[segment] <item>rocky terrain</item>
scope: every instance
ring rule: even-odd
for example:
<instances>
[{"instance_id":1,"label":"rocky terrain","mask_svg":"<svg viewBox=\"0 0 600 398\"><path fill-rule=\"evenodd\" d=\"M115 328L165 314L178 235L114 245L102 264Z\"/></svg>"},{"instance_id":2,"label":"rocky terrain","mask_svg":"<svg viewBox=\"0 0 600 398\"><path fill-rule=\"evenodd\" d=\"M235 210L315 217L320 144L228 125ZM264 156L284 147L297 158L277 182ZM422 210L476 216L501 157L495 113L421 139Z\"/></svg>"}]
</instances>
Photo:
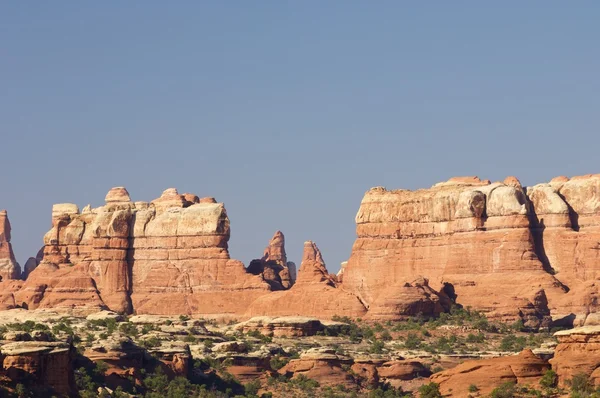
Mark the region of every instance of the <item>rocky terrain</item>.
<instances>
[{"instance_id":1,"label":"rocky terrain","mask_svg":"<svg viewBox=\"0 0 600 398\"><path fill-rule=\"evenodd\" d=\"M151 202L133 202L124 187L110 189L101 208L66 203L53 205L51 229L43 238L43 249L19 267L11 247L11 228L6 211L0 211L0 322L2 332L0 386L14 396L310 396L427 397L592 396L600 385L600 367L597 271L600 267L600 174L569 178L559 176L548 183L524 188L515 176L496 183L474 177L458 177L418 191L371 189L365 195L356 216L356 238L350 256L337 275L330 274L317 244L306 240L299 269L287 258L284 234L277 230L260 257L245 264L229 256L230 223L223 203L170 189Z\"/></svg>"}]
</instances>

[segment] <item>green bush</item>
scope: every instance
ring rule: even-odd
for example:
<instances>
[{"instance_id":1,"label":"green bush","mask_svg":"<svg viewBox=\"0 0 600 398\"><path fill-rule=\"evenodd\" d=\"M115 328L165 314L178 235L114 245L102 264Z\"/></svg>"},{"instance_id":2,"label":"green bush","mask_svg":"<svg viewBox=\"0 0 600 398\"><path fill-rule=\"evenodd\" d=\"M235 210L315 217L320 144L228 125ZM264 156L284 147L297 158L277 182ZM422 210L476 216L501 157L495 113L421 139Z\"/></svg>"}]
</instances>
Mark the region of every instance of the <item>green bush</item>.
<instances>
[{"instance_id":1,"label":"green bush","mask_svg":"<svg viewBox=\"0 0 600 398\"><path fill-rule=\"evenodd\" d=\"M514 398L514 397L517 392L515 383L511 382L506 382L501 385L493 390L490 395L490 398Z\"/></svg>"},{"instance_id":2,"label":"green bush","mask_svg":"<svg viewBox=\"0 0 600 398\"><path fill-rule=\"evenodd\" d=\"M475 384L471 384L470 386L469 384L468 391L471 392L475 392L479 391L479 389Z\"/></svg>"},{"instance_id":3,"label":"green bush","mask_svg":"<svg viewBox=\"0 0 600 398\"><path fill-rule=\"evenodd\" d=\"M526 346L527 342L525 337L516 337L513 333L503 337L500 346L500 350L505 351L519 352L523 350Z\"/></svg>"},{"instance_id":4,"label":"green bush","mask_svg":"<svg viewBox=\"0 0 600 398\"><path fill-rule=\"evenodd\" d=\"M404 347L407 349L417 349L421 346L422 340L414 333L408 333L408 335L404 343Z\"/></svg>"},{"instance_id":5,"label":"green bush","mask_svg":"<svg viewBox=\"0 0 600 398\"><path fill-rule=\"evenodd\" d=\"M574 375L572 379L567 383L570 385L572 393L584 394L588 394L594 392L594 386L590 381L588 376L584 373L579 373Z\"/></svg>"},{"instance_id":6,"label":"green bush","mask_svg":"<svg viewBox=\"0 0 600 398\"><path fill-rule=\"evenodd\" d=\"M127 336L132 337L137 337L139 333L136 325L130 322L123 322L125 323L121 323L118 330Z\"/></svg>"},{"instance_id":7,"label":"green bush","mask_svg":"<svg viewBox=\"0 0 600 398\"><path fill-rule=\"evenodd\" d=\"M419 397L422 398L442 398L441 392L440 392L438 383L431 382L430 383L422 385L419 389Z\"/></svg>"},{"instance_id":8,"label":"green bush","mask_svg":"<svg viewBox=\"0 0 600 398\"><path fill-rule=\"evenodd\" d=\"M247 396L253 396L257 395L259 390L260 390L261 386L260 380L257 379L253 381L244 385L244 391Z\"/></svg>"},{"instance_id":9,"label":"green bush","mask_svg":"<svg viewBox=\"0 0 600 398\"><path fill-rule=\"evenodd\" d=\"M540 380L540 384L542 387L547 389L556 387L558 382L558 377L555 371L551 369L548 369Z\"/></svg>"},{"instance_id":10,"label":"green bush","mask_svg":"<svg viewBox=\"0 0 600 398\"><path fill-rule=\"evenodd\" d=\"M284 367L289 361L287 358L279 356L275 356L270 359L270 366L272 370L278 370Z\"/></svg>"},{"instance_id":11,"label":"green bush","mask_svg":"<svg viewBox=\"0 0 600 398\"><path fill-rule=\"evenodd\" d=\"M369 352L375 354L382 354L385 347L385 343L383 341L379 340L374 340L371 344L369 348Z\"/></svg>"}]
</instances>

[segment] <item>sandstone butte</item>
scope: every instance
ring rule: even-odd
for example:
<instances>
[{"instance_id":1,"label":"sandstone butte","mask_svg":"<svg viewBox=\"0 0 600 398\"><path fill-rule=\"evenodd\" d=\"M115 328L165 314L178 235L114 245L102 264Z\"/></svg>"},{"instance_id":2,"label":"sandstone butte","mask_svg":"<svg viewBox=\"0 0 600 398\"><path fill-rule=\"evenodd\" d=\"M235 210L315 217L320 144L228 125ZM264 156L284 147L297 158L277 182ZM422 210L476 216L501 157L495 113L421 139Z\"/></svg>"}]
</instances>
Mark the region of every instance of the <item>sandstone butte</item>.
<instances>
[{"instance_id":1,"label":"sandstone butte","mask_svg":"<svg viewBox=\"0 0 600 398\"><path fill-rule=\"evenodd\" d=\"M572 178L558 177L548 183L524 188L514 176L496 183L474 177L460 177L417 191L374 188L366 192L356 216L357 236L349 259L337 276L329 274L317 245L306 241L301 265L296 275L295 265L286 259L284 235L277 231L260 259L254 260L247 266L229 256L230 225L224 205L211 198L203 198L169 189L152 202L132 202L125 187L114 188L106 195L104 207L79 209L75 204L56 204L52 210L52 228L44 237L43 254L28 260L26 280L19 280L20 271L10 248L10 227L5 213L0 213L0 261L3 280L0 284L0 308L59 308L91 312L106 308L119 312L145 314L181 314L244 318L256 316L308 316L324 318L340 315L378 320L399 319L418 314L434 315L447 310L452 301L486 312L489 317L506 321L520 319L533 328L561 320L578 325L589 324L588 315L597 311L597 277L600 270L600 174Z\"/></svg>"}]
</instances>

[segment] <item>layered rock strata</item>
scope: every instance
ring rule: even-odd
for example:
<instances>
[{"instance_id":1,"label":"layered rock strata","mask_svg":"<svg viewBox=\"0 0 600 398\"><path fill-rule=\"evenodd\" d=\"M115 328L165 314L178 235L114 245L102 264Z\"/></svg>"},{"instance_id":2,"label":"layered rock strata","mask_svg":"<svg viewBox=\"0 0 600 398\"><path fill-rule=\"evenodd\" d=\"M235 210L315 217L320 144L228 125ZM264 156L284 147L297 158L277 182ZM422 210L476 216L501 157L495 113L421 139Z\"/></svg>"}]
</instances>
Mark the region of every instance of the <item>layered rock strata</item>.
<instances>
[{"instance_id":1,"label":"layered rock strata","mask_svg":"<svg viewBox=\"0 0 600 398\"><path fill-rule=\"evenodd\" d=\"M2 359L2 368L10 380L30 386L34 385L52 389L55 393L67 395L71 394L74 389L73 363L75 356L75 350L71 343L39 341L20 341L5 344L0 348Z\"/></svg>"},{"instance_id":2,"label":"layered rock strata","mask_svg":"<svg viewBox=\"0 0 600 398\"><path fill-rule=\"evenodd\" d=\"M151 202L132 202L126 189L119 187L110 190L105 199L106 204L98 208L87 206L80 212L75 204L54 204L52 215L52 229L46 234L43 260L29 276L20 290L14 292L14 304L30 308L64 307L71 308L84 307L94 311L105 307L115 311L160 314L207 314L224 315L243 312L254 299L270 290L270 286L259 277L248 273L242 263L230 258L227 244L230 235L229 222L224 206L211 198L198 199L195 195L181 195L174 189L165 190L161 197Z\"/></svg>"},{"instance_id":3,"label":"layered rock strata","mask_svg":"<svg viewBox=\"0 0 600 398\"><path fill-rule=\"evenodd\" d=\"M366 193L356 217L357 237L349 260L343 271L343 288L358 295L371 313L387 311L388 296L397 294L398 288L418 277L427 277L433 289L449 291L459 304L485 311L490 317L510 321L522 318L531 328L549 324L550 309L555 319L572 314L582 320L597 308L595 278L599 266L600 175L561 179L524 189L516 178L510 177L503 182L494 183L474 177L458 177L426 189L415 191L401 190L389 191L380 187L371 189Z\"/></svg>"},{"instance_id":4,"label":"layered rock strata","mask_svg":"<svg viewBox=\"0 0 600 398\"><path fill-rule=\"evenodd\" d=\"M555 349L554 358L550 360L553 370L557 373L559 380L560 386L568 386L568 383L574 376L582 373L589 377L591 383L596 386L600 386L600 326L585 326L578 328L556 332L555 336L558 340L558 344Z\"/></svg>"},{"instance_id":5,"label":"layered rock strata","mask_svg":"<svg viewBox=\"0 0 600 398\"><path fill-rule=\"evenodd\" d=\"M482 396L488 394L495 388L504 383L509 383L538 388L540 380L550 366L547 362L534 355L528 348L517 355L487 359L473 360L465 362L453 368L432 375L431 380L439 385L441 393L446 397L467 397L470 393L469 389L473 384Z\"/></svg>"}]
</instances>

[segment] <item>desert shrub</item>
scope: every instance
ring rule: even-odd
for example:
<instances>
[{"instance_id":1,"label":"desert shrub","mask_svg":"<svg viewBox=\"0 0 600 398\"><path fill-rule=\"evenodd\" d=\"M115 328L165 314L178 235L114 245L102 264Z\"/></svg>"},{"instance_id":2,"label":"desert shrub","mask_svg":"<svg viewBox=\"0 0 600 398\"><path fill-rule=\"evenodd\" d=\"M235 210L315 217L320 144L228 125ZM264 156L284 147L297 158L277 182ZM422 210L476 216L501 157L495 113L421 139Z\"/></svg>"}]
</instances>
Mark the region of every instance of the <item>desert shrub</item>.
<instances>
[{"instance_id":1,"label":"desert shrub","mask_svg":"<svg viewBox=\"0 0 600 398\"><path fill-rule=\"evenodd\" d=\"M183 341L190 344L195 344L197 341L196 337L190 333L189 333L184 337ZM205 342L209 341L211 340L205 340ZM204 345L207 346L207 344ZM206 347L209 348L211 347Z\"/></svg>"},{"instance_id":2,"label":"desert shrub","mask_svg":"<svg viewBox=\"0 0 600 398\"><path fill-rule=\"evenodd\" d=\"M260 380L257 379L253 381L244 385L244 391L247 396L253 396L257 395L259 390L260 390L261 386Z\"/></svg>"},{"instance_id":3,"label":"desert shrub","mask_svg":"<svg viewBox=\"0 0 600 398\"><path fill-rule=\"evenodd\" d=\"M284 367L289 361L287 358L279 356L273 356L270 360L270 365L271 369L276 370L278 370Z\"/></svg>"},{"instance_id":4,"label":"desert shrub","mask_svg":"<svg viewBox=\"0 0 600 398\"><path fill-rule=\"evenodd\" d=\"M500 350L504 351L508 351L517 352L522 351L525 347L527 343L525 337L517 337L513 334L510 334L503 337L500 344Z\"/></svg>"},{"instance_id":5,"label":"desert shrub","mask_svg":"<svg viewBox=\"0 0 600 398\"><path fill-rule=\"evenodd\" d=\"M422 385L419 389L419 397L422 398L442 398L441 392L440 392L438 383L431 382L430 383Z\"/></svg>"},{"instance_id":6,"label":"desert shrub","mask_svg":"<svg viewBox=\"0 0 600 398\"><path fill-rule=\"evenodd\" d=\"M247 333L248 336L259 339L261 342L266 343L270 343L272 342L272 338L268 336L266 336L262 334L257 330L252 330Z\"/></svg>"},{"instance_id":7,"label":"desert shrub","mask_svg":"<svg viewBox=\"0 0 600 398\"><path fill-rule=\"evenodd\" d=\"M379 340L374 340L371 344L369 348L369 352L371 353L378 354L382 354L385 346L385 344L383 341Z\"/></svg>"},{"instance_id":8,"label":"desert shrub","mask_svg":"<svg viewBox=\"0 0 600 398\"><path fill-rule=\"evenodd\" d=\"M301 374L291 380L292 384L293 384L300 389L304 391L310 391L315 389L319 387L319 383L315 380L309 378Z\"/></svg>"},{"instance_id":9,"label":"desert shrub","mask_svg":"<svg viewBox=\"0 0 600 398\"><path fill-rule=\"evenodd\" d=\"M54 334L58 334L62 332L72 336L74 336L74 331L72 327L68 324L64 322L60 322L52 327L52 331Z\"/></svg>"},{"instance_id":10,"label":"desert shrub","mask_svg":"<svg viewBox=\"0 0 600 398\"><path fill-rule=\"evenodd\" d=\"M144 339L140 341L140 345L145 348L149 348L158 347L161 345L161 339L156 336L151 336L151 337Z\"/></svg>"},{"instance_id":11,"label":"desert shrub","mask_svg":"<svg viewBox=\"0 0 600 398\"><path fill-rule=\"evenodd\" d=\"M130 337L137 337L139 333L136 325L130 322L122 322L119 327L119 331Z\"/></svg>"},{"instance_id":12,"label":"desert shrub","mask_svg":"<svg viewBox=\"0 0 600 398\"><path fill-rule=\"evenodd\" d=\"M547 389L557 387L558 377L555 371L551 369L548 369L540 380L540 384L542 387Z\"/></svg>"},{"instance_id":13,"label":"desert shrub","mask_svg":"<svg viewBox=\"0 0 600 398\"><path fill-rule=\"evenodd\" d=\"M477 334L469 333L469 334L466 339L466 342L469 343L483 343L485 340L485 335L481 332L480 332Z\"/></svg>"},{"instance_id":14,"label":"desert shrub","mask_svg":"<svg viewBox=\"0 0 600 398\"><path fill-rule=\"evenodd\" d=\"M470 386L469 384L468 391L471 392L475 392L479 391L479 389L475 384L471 384Z\"/></svg>"},{"instance_id":15,"label":"desert shrub","mask_svg":"<svg viewBox=\"0 0 600 398\"><path fill-rule=\"evenodd\" d=\"M392 339L392 337L389 331L385 330L380 334L380 338L384 341L391 341Z\"/></svg>"},{"instance_id":16,"label":"desert shrub","mask_svg":"<svg viewBox=\"0 0 600 398\"><path fill-rule=\"evenodd\" d=\"M407 337L404 343L404 347L408 349L418 349L421 345L422 341L421 338L419 338L417 334L413 333L408 333Z\"/></svg>"},{"instance_id":17,"label":"desert shrub","mask_svg":"<svg viewBox=\"0 0 600 398\"><path fill-rule=\"evenodd\" d=\"M516 386L513 382L506 382L501 385L493 390L490 395L490 398L514 398L515 394L517 393Z\"/></svg>"},{"instance_id":18,"label":"desert shrub","mask_svg":"<svg viewBox=\"0 0 600 398\"><path fill-rule=\"evenodd\" d=\"M594 392L594 386L590 381L588 375L583 373L579 373L574 375L572 379L568 382L571 388L571 392L574 394L578 394L582 396L586 396L583 394L588 394Z\"/></svg>"}]
</instances>

